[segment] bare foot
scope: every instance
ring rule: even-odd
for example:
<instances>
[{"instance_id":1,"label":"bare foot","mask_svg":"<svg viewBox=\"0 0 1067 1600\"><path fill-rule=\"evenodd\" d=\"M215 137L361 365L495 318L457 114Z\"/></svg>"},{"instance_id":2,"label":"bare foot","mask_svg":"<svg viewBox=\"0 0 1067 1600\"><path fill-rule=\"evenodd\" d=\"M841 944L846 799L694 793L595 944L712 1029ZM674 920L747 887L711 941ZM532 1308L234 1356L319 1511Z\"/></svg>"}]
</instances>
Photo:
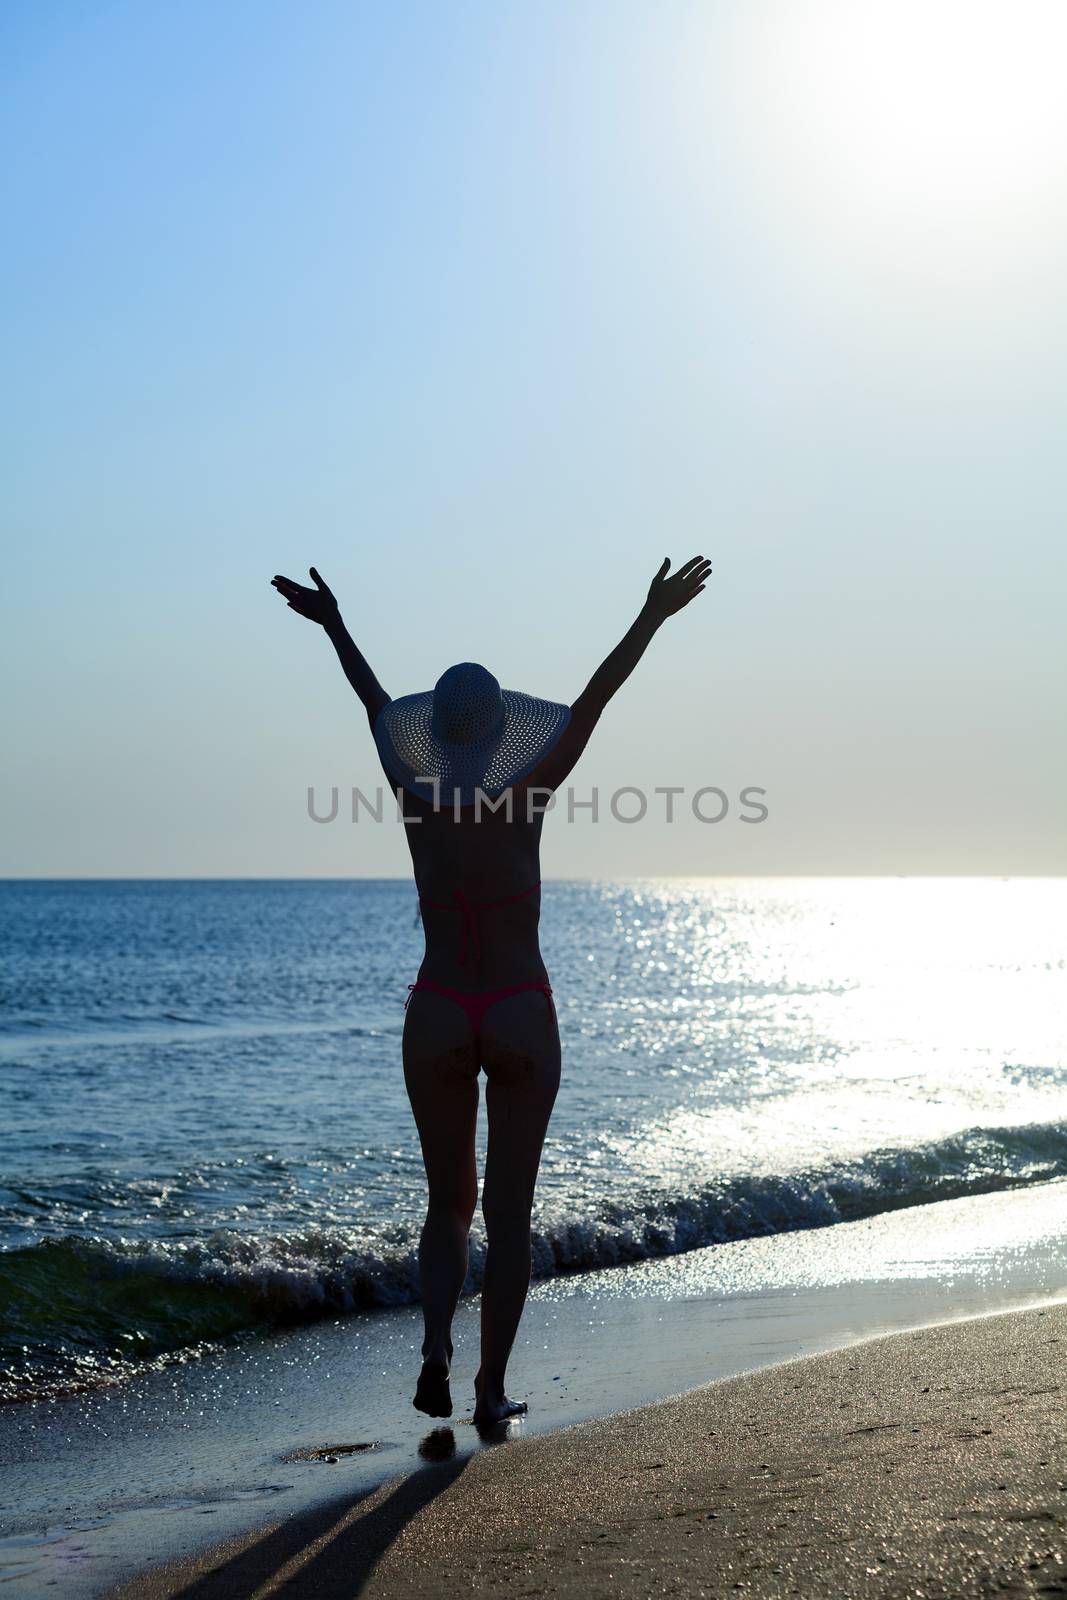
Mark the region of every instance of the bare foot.
<instances>
[{"instance_id":1,"label":"bare foot","mask_svg":"<svg viewBox=\"0 0 1067 1600\"><path fill-rule=\"evenodd\" d=\"M487 1427L516 1416L524 1415L528 1410L527 1402L516 1402L509 1400L502 1391L494 1393L482 1389L479 1373L475 1380L476 1404L473 1419L475 1427Z\"/></svg>"},{"instance_id":2,"label":"bare foot","mask_svg":"<svg viewBox=\"0 0 1067 1600\"><path fill-rule=\"evenodd\" d=\"M448 1366L438 1361L425 1360L423 1364L413 1402L414 1407L430 1416L439 1417L448 1417L452 1415L453 1407L450 1391Z\"/></svg>"},{"instance_id":3,"label":"bare foot","mask_svg":"<svg viewBox=\"0 0 1067 1600\"><path fill-rule=\"evenodd\" d=\"M528 1413L528 1406L526 1402L512 1402L505 1397L493 1404L478 1402L475 1409L473 1420L475 1427L490 1427L502 1421Z\"/></svg>"}]
</instances>

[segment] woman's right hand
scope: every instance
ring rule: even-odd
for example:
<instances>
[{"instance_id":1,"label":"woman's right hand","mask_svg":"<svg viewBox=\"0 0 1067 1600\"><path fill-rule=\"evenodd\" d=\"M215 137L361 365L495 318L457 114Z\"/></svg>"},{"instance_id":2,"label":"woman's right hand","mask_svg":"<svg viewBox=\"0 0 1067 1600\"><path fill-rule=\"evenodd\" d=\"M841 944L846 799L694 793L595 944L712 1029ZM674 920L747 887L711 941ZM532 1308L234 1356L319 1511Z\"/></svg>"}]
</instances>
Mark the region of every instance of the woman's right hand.
<instances>
[{"instance_id":1,"label":"woman's right hand","mask_svg":"<svg viewBox=\"0 0 1067 1600\"><path fill-rule=\"evenodd\" d=\"M296 583L280 575L276 575L270 582L287 602L289 607L308 619L325 626L339 616L338 604L332 592L322 579L314 567L310 567L309 572L317 588L312 589Z\"/></svg>"},{"instance_id":2,"label":"woman's right hand","mask_svg":"<svg viewBox=\"0 0 1067 1600\"><path fill-rule=\"evenodd\" d=\"M672 577L666 577L670 567L670 558L665 558L650 587L644 610L650 615L657 625L689 604L704 588L712 569L711 564L702 555L689 559Z\"/></svg>"}]
</instances>

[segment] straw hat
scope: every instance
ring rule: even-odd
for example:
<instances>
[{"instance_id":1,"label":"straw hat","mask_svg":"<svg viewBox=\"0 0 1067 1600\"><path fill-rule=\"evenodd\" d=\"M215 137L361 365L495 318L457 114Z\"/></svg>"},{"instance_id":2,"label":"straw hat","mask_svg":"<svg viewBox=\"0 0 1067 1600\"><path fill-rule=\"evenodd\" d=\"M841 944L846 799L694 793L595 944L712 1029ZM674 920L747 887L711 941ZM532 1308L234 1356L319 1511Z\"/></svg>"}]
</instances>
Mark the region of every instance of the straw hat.
<instances>
[{"instance_id":1,"label":"straw hat","mask_svg":"<svg viewBox=\"0 0 1067 1600\"><path fill-rule=\"evenodd\" d=\"M570 707L501 688L497 679L481 665L467 662L450 667L431 690L394 699L381 710L374 724L374 736L384 767L393 781L422 799L445 806L454 805L457 791L460 805L474 804L476 789L493 799L531 772L561 736L570 718Z\"/></svg>"}]
</instances>

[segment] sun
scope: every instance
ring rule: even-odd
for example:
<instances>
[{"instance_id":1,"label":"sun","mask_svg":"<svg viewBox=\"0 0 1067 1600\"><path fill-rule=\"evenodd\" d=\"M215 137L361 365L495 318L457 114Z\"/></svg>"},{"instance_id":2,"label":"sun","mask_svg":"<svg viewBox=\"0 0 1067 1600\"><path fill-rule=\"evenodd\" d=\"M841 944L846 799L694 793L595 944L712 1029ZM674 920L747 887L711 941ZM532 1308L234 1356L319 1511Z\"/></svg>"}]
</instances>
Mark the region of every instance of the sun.
<instances>
[{"instance_id":1,"label":"sun","mask_svg":"<svg viewBox=\"0 0 1067 1600\"><path fill-rule=\"evenodd\" d=\"M946 248L1016 248L1054 226L1063 228L1067 170L1067 96L1064 92L1064 64L1067 59L1067 4L1062 0L809 0L782 0L781 4L754 7L744 31L743 72L753 148L785 199L838 232L866 233L879 248L905 249L924 239Z\"/></svg>"}]
</instances>

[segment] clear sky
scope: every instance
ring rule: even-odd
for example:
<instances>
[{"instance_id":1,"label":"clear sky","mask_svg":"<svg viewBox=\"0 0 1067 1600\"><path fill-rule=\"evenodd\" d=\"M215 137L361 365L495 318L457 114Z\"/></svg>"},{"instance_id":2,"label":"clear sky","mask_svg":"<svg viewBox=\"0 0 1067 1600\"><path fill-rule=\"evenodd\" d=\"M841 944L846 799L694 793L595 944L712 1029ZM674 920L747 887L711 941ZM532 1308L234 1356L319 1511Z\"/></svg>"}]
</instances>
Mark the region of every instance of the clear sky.
<instances>
[{"instance_id":1,"label":"clear sky","mask_svg":"<svg viewBox=\"0 0 1067 1600\"><path fill-rule=\"evenodd\" d=\"M348 624L391 694L428 688L453 660L482 660L507 686L570 701L631 621L662 555L709 554L716 568L709 591L665 629L604 720L573 779L576 789L717 785L733 802L723 822L548 823L545 876L643 873L1065 872L1063 700L1067 378L1067 110L1062 90L1067 12L1059 0L733 0L532 0L528 3L8 0L0 12L3 251L4 788L0 872L6 875L396 875L408 869L399 827L309 821L305 793L379 782L365 720L319 631L283 608L268 579L318 566L337 592ZM766 789L767 822L743 825L735 798L746 784Z\"/></svg>"}]
</instances>

